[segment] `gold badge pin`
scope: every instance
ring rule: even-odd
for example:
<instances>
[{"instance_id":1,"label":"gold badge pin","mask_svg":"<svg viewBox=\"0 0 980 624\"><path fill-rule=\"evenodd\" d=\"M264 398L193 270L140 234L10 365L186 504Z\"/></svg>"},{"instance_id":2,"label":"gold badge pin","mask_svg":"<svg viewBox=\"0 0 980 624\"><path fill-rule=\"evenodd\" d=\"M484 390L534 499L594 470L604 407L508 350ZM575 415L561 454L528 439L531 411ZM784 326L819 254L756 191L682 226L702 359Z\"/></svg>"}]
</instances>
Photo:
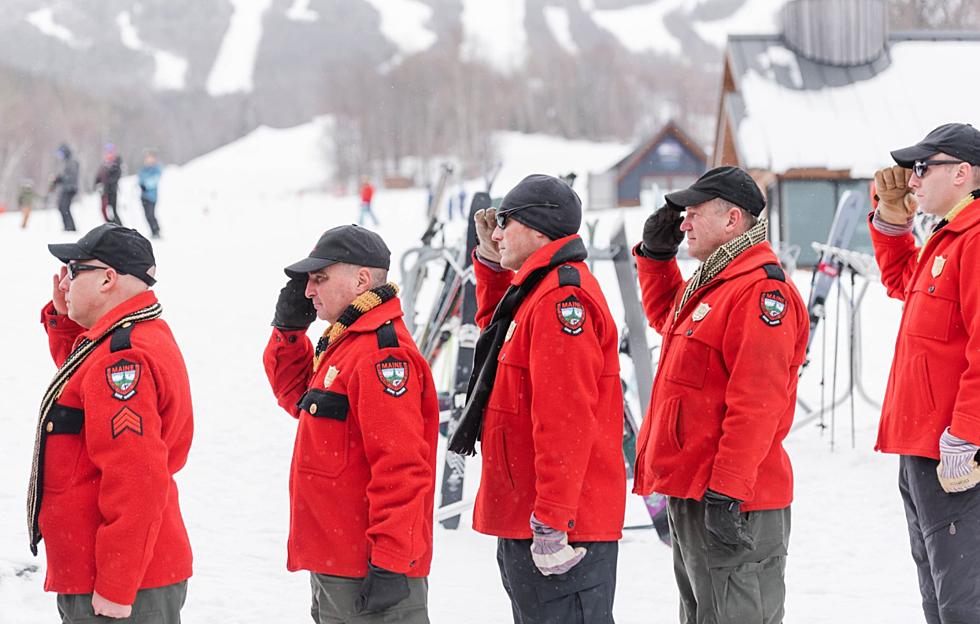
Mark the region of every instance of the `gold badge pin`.
<instances>
[{"instance_id":1,"label":"gold badge pin","mask_svg":"<svg viewBox=\"0 0 980 624\"><path fill-rule=\"evenodd\" d=\"M505 342L509 341L512 337L516 329L517 323L516 321L512 321L509 326L505 338Z\"/></svg>"},{"instance_id":2,"label":"gold badge pin","mask_svg":"<svg viewBox=\"0 0 980 624\"><path fill-rule=\"evenodd\" d=\"M340 371L335 366L330 366L327 371L324 381L324 388L329 388L339 373Z\"/></svg>"},{"instance_id":3,"label":"gold badge pin","mask_svg":"<svg viewBox=\"0 0 980 624\"><path fill-rule=\"evenodd\" d=\"M931 273L934 278L939 276L942 273L946 260L943 256L936 256L932 266Z\"/></svg>"},{"instance_id":4,"label":"gold badge pin","mask_svg":"<svg viewBox=\"0 0 980 624\"><path fill-rule=\"evenodd\" d=\"M692 320L696 322L701 320L710 312L711 308L707 303L702 302L695 310L692 316Z\"/></svg>"}]
</instances>

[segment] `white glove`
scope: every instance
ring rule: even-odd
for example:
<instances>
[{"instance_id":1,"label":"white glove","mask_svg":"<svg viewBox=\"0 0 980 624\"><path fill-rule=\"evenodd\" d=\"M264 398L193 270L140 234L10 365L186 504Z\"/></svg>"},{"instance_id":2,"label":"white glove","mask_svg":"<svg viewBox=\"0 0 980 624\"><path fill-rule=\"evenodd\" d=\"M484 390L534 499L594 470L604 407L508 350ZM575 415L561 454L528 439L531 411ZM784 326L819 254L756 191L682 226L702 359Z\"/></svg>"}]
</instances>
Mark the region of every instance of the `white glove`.
<instances>
[{"instance_id":1,"label":"white glove","mask_svg":"<svg viewBox=\"0 0 980 624\"><path fill-rule=\"evenodd\" d=\"M954 493L966 491L976 486L980 481L980 471L975 457L980 447L976 445L952 435L947 427L940 439L940 463L937 469L939 481L945 492Z\"/></svg>"}]
</instances>

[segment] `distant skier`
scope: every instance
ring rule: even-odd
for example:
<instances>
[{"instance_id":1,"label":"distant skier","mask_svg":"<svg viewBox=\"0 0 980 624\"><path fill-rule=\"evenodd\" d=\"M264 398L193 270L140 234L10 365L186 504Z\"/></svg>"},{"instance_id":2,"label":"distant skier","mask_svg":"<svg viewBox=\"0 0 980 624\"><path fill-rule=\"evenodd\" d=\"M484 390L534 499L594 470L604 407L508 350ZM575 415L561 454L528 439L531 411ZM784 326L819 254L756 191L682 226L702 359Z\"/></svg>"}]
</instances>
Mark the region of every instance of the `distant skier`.
<instances>
[{"instance_id":1,"label":"distant skier","mask_svg":"<svg viewBox=\"0 0 980 624\"><path fill-rule=\"evenodd\" d=\"M369 177L364 174L361 178L362 185L360 190L361 200L359 217L358 221L359 225L364 225L365 217L369 216L376 226L380 224L372 208L372 203L374 191L374 187L370 183Z\"/></svg>"},{"instance_id":2,"label":"distant skier","mask_svg":"<svg viewBox=\"0 0 980 624\"><path fill-rule=\"evenodd\" d=\"M53 192L60 185L60 192L58 198L58 208L63 220L64 231L76 232L75 224L70 209L72 201L78 190L79 176L79 163L73 156L67 143L62 143L56 153L57 158L63 162L61 171L51 182L49 192Z\"/></svg>"},{"instance_id":3,"label":"distant skier","mask_svg":"<svg viewBox=\"0 0 980 624\"><path fill-rule=\"evenodd\" d=\"M153 238L160 238L160 229L155 214L155 209L158 198L158 187L162 172L162 168L156 161L155 154L150 150L145 150L143 165L138 173L138 183L141 190L141 200L149 227L150 226Z\"/></svg>"},{"instance_id":4,"label":"distant skier","mask_svg":"<svg viewBox=\"0 0 980 624\"><path fill-rule=\"evenodd\" d=\"M118 215L118 183L122 174L121 161L114 144L106 142L103 153L103 162L95 179L96 189L101 195L102 214L105 221L121 225L121 221Z\"/></svg>"},{"instance_id":5,"label":"distant skier","mask_svg":"<svg viewBox=\"0 0 980 624\"><path fill-rule=\"evenodd\" d=\"M22 218L21 229L26 228L32 210L35 197L35 193L33 187L33 180L26 178L21 181L18 197L18 207L22 214Z\"/></svg>"},{"instance_id":6,"label":"distant skier","mask_svg":"<svg viewBox=\"0 0 980 624\"><path fill-rule=\"evenodd\" d=\"M563 623L567 622L612 623L618 552L625 510L626 482L623 452L624 404L620 379L617 329L597 280L586 267L587 247L578 235L582 217L580 198L566 183L552 176L529 175L506 195L499 209L480 210L475 213L479 243L473 253L479 309L475 320L483 329L478 340L467 405L449 446L452 452L472 455L480 438L483 469L473 515L473 529L498 538L497 559L503 584L511 602L515 622Z\"/></svg>"},{"instance_id":7,"label":"distant skier","mask_svg":"<svg viewBox=\"0 0 980 624\"><path fill-rule=\"evenodd\" d=\"M804 361L809 328L807 307L767 241L767 221L758 218L766 202L754 179L737 167L719 167L704 174L690 188L666 194L666 205L653 213L644 225L642 242L634 247L644 308L649 324L664 336L658 372L638 440L634 493L667 495L675 579L680 592L680 623L731 622L782 623L784 615L785 571L793 490L792 467L782 444L793 422L799 368ZM674 258L686 231L690 255L703 262L686 283Z\"/></svg>"}]
</instances>

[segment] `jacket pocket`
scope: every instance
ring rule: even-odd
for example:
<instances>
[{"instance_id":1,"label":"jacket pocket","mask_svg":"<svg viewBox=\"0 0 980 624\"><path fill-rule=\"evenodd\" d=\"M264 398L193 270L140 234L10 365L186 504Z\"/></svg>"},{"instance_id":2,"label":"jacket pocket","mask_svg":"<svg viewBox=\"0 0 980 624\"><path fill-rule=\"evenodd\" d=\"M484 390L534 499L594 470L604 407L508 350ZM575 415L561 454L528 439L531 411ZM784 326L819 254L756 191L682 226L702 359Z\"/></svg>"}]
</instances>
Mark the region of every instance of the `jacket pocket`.
<instances>
[{"instance_id":1,"label":"jacket pocket","mask_svg":"<svg viewBox=\"0 0 980 624\"><path fill-rule=\"evenodd\" d=\"M312 389L297 404L302 411L297 436L296 453L298 470L331 478L340 475L348 464L350 444L349 401L348 396L324 390Z\"/></svg>"},{"instance_id":2,"label":"jacket pocket","mask_svg":"<svg viewBox=\"0 0 980 624\"><path fill-rule=\"evenodd\" d=\"M487 404L488 409L502 412L518 414L522 397L522 388L525 368L500 361L498 367L494 382L494 386Z\"/></svg>"},{"instance_id":3,"label":"jacket pocket","mask_svg":"<svg viewBox=\"0 0 980 624\"><path fill-rule=\"evenodd\" d=\"M667 425L667 433L668 439L673 447L680 451L683 447L681 441L679 432L680 422L680 398L675 398L668 401L665 407L665 418Z\"/></svg>"},{"instance_id":4,"label":"jacket pocket","mask_svg":"<svg viewBox=\"0 0 980 624\"><path fill-rule=\"evenodd\" d=\"M932 392L932 387L927 360L925 354L919 353L912 357L911 364L913 375L909 380L910 388L913 397L918 408L925 411L926 414L931 413L936 409L935 401Z\"/></svg>"},{"instance_id":5,"label":"jacket pocket","mask_svg":"<svg viewBox=\"0 0 980 624\"><path fill-rule=\"evenodd\" d=\"M497 480L510 491L514 491L516 488L510 471L509 460L507 452L506 437L503 429L498 427L489 431L489 449L485 450L486 463L494 467Z\"/></svg>"},{"instance_id":6,"label":"jacket pocket","mask_svg":"<svg viewBox=\"0 0 980 624\"><path fill-rule=\"evenodd\" d=\"M672 382L699 389L703 388L711 350L710 346L694 337L679 332L672 340L672 348L673 352L670 356L666 373L667 379Z\"/></svg>"},{"instance_id":7,"label":"jacket pocket","mask_svg":"<svg viewBox=\"0 0 980 624\"><path fill-rule=\"evenodd\" d=\"M953 314L956 302L926 291L924 286L917 286L913 293L913 297L908 314L908 322L906 328L906 333L911 336L921 337L944 342L948 342Z\"/></svg>"},{"instance_id":8,"label":"jacket pocket","mask_svg":"<svg viewBox=\"0 0 980 624\"><path fill-rule=\"evenodd\" d=\"M74 478L81 455L83 442L80 434L84 423L84 410L60 405L56 403L52 407L47 416L44 424L46 435L44 450L44 466L43 481L44 489L54 492L64 491L70 486Z\"/></svg>"}]
</instances>

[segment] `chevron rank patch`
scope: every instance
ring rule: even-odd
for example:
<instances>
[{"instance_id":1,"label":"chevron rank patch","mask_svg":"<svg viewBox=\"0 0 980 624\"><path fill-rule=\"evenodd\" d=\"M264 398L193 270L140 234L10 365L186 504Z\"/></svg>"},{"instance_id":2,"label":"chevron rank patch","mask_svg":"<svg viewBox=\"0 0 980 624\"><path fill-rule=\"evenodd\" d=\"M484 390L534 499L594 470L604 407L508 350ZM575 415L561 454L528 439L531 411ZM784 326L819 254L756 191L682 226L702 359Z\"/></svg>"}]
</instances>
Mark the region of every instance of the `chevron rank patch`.
<instances>
[{"instance_id":1,"label":"chevron rank patch","mask_svg":"<svg viewBox=\"0 0 980 624\"><path fill-rule=\"evenodd\" d=\"M782 324L781 320L787 312L787 300L778 290L761 293L760 298L760 306L762 313L760 317L768 326L777 326Z\"/></svg>"},{"instance_id":2,"label":"chevron rank patch","mask_svg":"<svg viewBox=\"0 0 980 624\"><path fill-rule=\"evenodd\" d=\"M376 364L376 372L379 379L384 387L385 392L393 396L398 397L404 394L407 390L407 383L409 375L409 365L407 361L397 359L390 355L388 358Z\"/></svg>"},{"instance_id":3,"label":"chevron rank patch","mask_svg":"<svg viewBox=\"0 0 980 624\"><path fill-rule=\"evenodd\" d=\"M562 331L570 335L578 335L582 333L585 319L585 312L584 307L581 303L574 295L571 295L564 300L557 303L556 308L558 319L562 326Z\"/></svg>"},{"instance_id":4,"label":"chevron rank patch","mask_svg":"<svg viewBox=\"0 0 980 624\"><path fill-rule=\"evenodd\" d=\"M105 369L105 376L111 390L113 398L120 400L125 401L133 397L136 393L136 387L140 379L142 365L122 359Z\"/></svg>"},{"instance_id":5,"label":"chevron rank patch","mask_svg":"<svg viewBox=\"0 0 980 624\"><path fill-rule=\"evenodd\" d=\"M111 423L113 436L113 440L123 433L128 430L140 436L143 436L142 420L141 416L127 406L126 406L113 417Z\"/></svg>"}]
</instances>

